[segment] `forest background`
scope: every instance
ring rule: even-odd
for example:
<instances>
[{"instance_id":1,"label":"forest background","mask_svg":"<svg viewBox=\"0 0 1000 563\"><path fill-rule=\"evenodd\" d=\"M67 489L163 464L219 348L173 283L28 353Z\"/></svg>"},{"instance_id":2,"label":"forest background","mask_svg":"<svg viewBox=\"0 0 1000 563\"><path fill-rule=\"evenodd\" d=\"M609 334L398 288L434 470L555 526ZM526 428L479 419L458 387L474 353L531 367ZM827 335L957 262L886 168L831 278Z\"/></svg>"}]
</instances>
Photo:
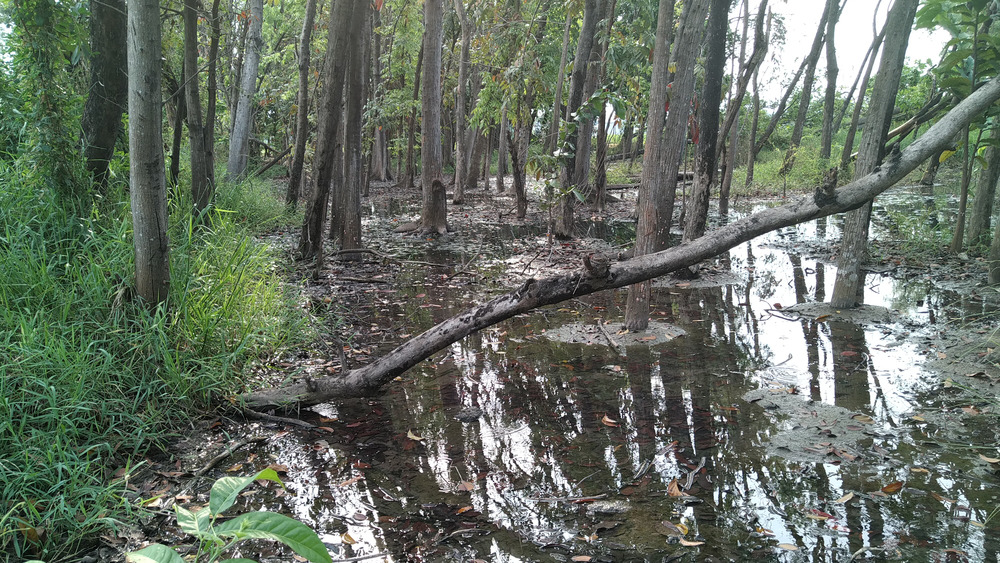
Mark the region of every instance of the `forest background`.
<instances>
[{"instance_id":1,"label":"forest background","mask_svg":"<svg viewBox=\"0 0 1000 563\"><path fill-rule=\"evenodd\" d=\"M276 227L302 224L296 256L320 268L324 260L364 249L360 206L371 182L390 182L400 190L422 190L423 209L414 231L445 236L449 205L461 204L471 190L514 190L514 219L524 219L530 204L545 210L553 238L572 238L575 208L589 203L601 213L609 185L636 183L641 197L634 263L586 265L590 283L569 293L612 287L609 271L633 282L691 265L690 244L675 247L688 263L668 267L642 255L668 251L672 222L688 244L705 237L710 195L724 217L732 195L818 189L813 208L782 223L855 208L902 177L896 167L926 163L924 181L931 182L941 162L955 166L961 176L956 224L936 227L948 250L1000 258L1000 239L992 220L1000 154L995 116L1000 42L994 28L1000 8L995 0L896 0L873 22L839 21L846 1L828 0L800 57L789 57L785 21L767 0L467 2L343 1L161 2L4 0L0 92L0 462L5 474L0 499L0 546L16 556L71 557L143 510L128 488L128 477L145 455L164 450L188 418L230 405L226 398L245 392L245 366L315 337L292 288L284 283L278 253L254 237ZM853 76L842 76L835 37L846 23L869 48ZM904 60L913 26L947 35L934 63ZM862 206L843 250L841 272L864 263L869 218ZM648 284L631 287L626 325L638 330L648 319ZM401 370L398 364L347 385L355 395L378 387ZM835 171L859 181L876 171L866 198L838 188ZM855 305L857 289L847 274L833 301ZM681 218L674 199L689 170L693 184ZM698 257L720 252L742 235L711 241ZM432 354L435 347L422 345L404 364ZM780 61L782 71L761 76L764 62ZM630 163L646 163L638 179L624 172ZM975 109L955 108L960 101L974 98Z\"/></svg>"}]
</instances>

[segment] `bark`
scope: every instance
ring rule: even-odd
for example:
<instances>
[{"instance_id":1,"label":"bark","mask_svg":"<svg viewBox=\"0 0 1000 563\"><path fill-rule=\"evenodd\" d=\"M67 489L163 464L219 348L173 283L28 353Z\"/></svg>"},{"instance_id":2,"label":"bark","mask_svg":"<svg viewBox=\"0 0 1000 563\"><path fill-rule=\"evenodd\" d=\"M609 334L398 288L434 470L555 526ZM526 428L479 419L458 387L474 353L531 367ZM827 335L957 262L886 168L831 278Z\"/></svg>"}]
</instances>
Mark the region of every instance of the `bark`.
<instances>
[{"instance_id":1,"label":"bark","mask_svg":"<svg viewBox=\"0 0 1000 563\"><path fill-rule=\"evenodd\" d=\"M467 115L466 110L470 69L471 24L466 14L463 0L454 0L455 9L460 23L461 31L461 41L458 80L455 98L455 113L454 128L455 150L455 167L453 203L460 204L464 202L464 192L466 176L470 167L467 152L469 148L466 139L466 123Z\"/></svg>"},{"instance_id":2,"label":"bark","mask_svg":"<svg viewBox=\"0 0 1000 563\"><path fill-rule=\"evenodd\" d=\"M305 151L309 133L309 83L308 79L311 59L311 36L315 21L316 8L317 0L307 0L302 30L300 34L298 50L298 86L294 152L289 181L286 192L286 203L292 207L297 206L301 190Z\"/></svg>"},{"instance_id":3,"label":"bark","mask_svg":"<svg viewBox=\"0 0 1000 563\"><path fill-rule=\"evenodd\" d=\"M302 259L319 258L322 252L323 228L331 183L334 177L335 154L337 147L337 137L341 129L342 107L344 92L343 84L346 66L346 57L342 56L353 14L360 0L340 0L332 6L328 27L328 39L326 57L324 63L324 86L318 109L318 127L315 154L313 162L313 188L305 207L304 221L299 244L299 254Z\"/></svg>"},{"instance_id":4,"label":"bark","mask_svg":"<svg viewBox=\"0 0 1000 563\"><path fill-rule=\"evenodd\" d=\"M555 150L558 145L559 137L559 129L562 116L562 93L567 62L570 39L570 31L573 20L573 15L571 10L567 9L562 46L560 62L558 69L549 134L546 140L545 147L545 153L550 154Z\"/></svg>"},{"instance_id":5,"label":"bark","mask_svg":"<svg viewBox=\"0 0 1000 563\"><path fill-rule=\"evenodd\" d=\"M722 99L722 84L725 70L726 38L728 27L728 19L731 0L712 0L708 22L707 51L705 62L704 83L701 96L699 123L700 132L695 160L695 179L691 195L690 206L684 231L684 240L693 240L703 235L706 228L710 196L717 168L717 150L716 146L719 136L720 107Z\"/></svg>"},{"instance_id":6,"label":"bark","mask_svg":"<svg viewBox=\"0 0 1000 563\"><path fill-rule=\"evenodd\" d=\"M956 218L956 224L953 237L949 249L951 253L957 254L962 251L965 228L969 190L971 181L972 155L978 145L978 140L974 145L969 137L969 130L968 126L962 138L964 142L964 160L963 164L959 206ZM977 50L980 31L979 22L979 12L977 12L972 41L973 48L970 57L973 61L971 70L970 83L974 86L978 80ZM988 33L992 19L988 19L984 32ZM980 137L983 132L980 130Z\"/></svg>"},{"instance_id":7,"label":"bark","mask_svg":"<svg viewBox=\"0 0 1000 563\"><path fill-rule=\"evenodd\" d=\"M889 22L887 21L881 32L875 38L871 47L872 51L872 55L864 69L859 88L858 100L855 104L852 114L852 119L846 134L845 143L841 158L840 167L842 171L846 171L850 162L853 151L854 140L859 122L865 96L876 58L876 54L880 46L884 40L888 29Z\"/></svg>"},{"instance_id":8,"label":"bark","mask_svg":"<svg viewBox=\"0 0 1000 563\"><path fill-rule=\"evenodd\" d=\"M421 177L423 196L421 223L423 231L443 234L447 232L446 189L442 178L443 156L441 138L441 111L442 103L441 80L441 70L443 39L443 0L425 0L424 9L424 29L423 42L425 74L422 90Z\"/></svg>"},{"instance_id":9,"label":"bark","mask_svg":"<svg viewBox=\"0 0 1000 563\"><path fill-rule=\"evenodd\" d=\"M501 110L501 117L498 134L499 140L496 182L497 191L501 193L505 192L504 176L507 172L507 156L509 137L509 130L510 126L509 122L507 102L505 101Z\"/></svg>"},{"instance_id":10,"label":"bark","mask_svg":"<svg viewBox=\"0 0 1000 563\"><path fill-rule=\"evenodd\" d=\"M887 16L889 24L879 70L862 136L854 177L859 178L868 174L877 167L883 158L885 141L890 125L910 32L919 0L897 0ZM839 256L836 280L830 305L840 308L851 308L862 302L863 282L862 266L867 256L868 233L871 213L871 201L846 216Z\"/></svg>"},{"instance_id":11,"label":"bark","mask_svg":"<svg viewBox=\"0 0 1000 563\"><path fill-rule=\"evenodd\" d=\"M177 82L170 72L165 72L164 75L171 92L173 92L176 99L173 123L170 162L168 173L168 186L176 186L179 180L180 166L180 157L183 135L183 124L186 117L186 103L184 95L184 89Z\"/></svg>"},{"instance_id":12,"label":"bark","mask_svg":"<svg viewBox=\"0 0 1000 563\"><path fill-rule=\"evenodd\" d=\"M565 158L560 175L560 186L563 193L557 200L551 232L558 238L569 238L573 236L574 209L577 199L573 192L583 179L576 177L577 167L577 159L580 155L578 144L584 116L579 115L584 95L590 56L594 43L597 21L602 10L602 0L586 0L583 19L578 39L570 85L570 89L567 107L567 116L575 115L576 125L567 133L565 146L569 147L569 155Z\"/></svg>"},{"instance_id":13,"label":"bark","mask_svg":"<svg viewBox=\"0 0 1000 563\"><path fill-rule=\"evenodd\" d=\"M128 30L127 35L130 189L135 259L136 293L150 305L165 301L169 292L170 274L169 270L168 221L166 198L166 184L162 138L161 63L162 52L159 13L159 3L155 0L132 0L127 7Z\"/></svg>"},{"instance_id":14,"label":"bark","mask_svg":"<svg viewBox=\"0 0 1000 563\"><path fill-rule=\"evenodd\" d=\"M373 363L340 375L294 383L285 387L246 394L242 398L244 404L253 407L307 405L336 399L371 395L411 367L472 333L533 309L600 291L622 287L667 274L716 255L770 231L857 208L898 182L940 148L947 145L958 131L1000 98L1000 78L996 78L977 90L936 123L919 139L900 152L893 154L870 174L831 192L818 192L781 206L767 209L712 231L700 238L666 250L611 264L606 270L589 270L583 267L572 272L539 280L529 279L518 288L449 319L405 342Z\"/></svg>"},{"instance_id":15,"label":"bark","mask_svg":"<svg viewBox=\"0 0 1000 563\"><path fill-rule=\"evenodd\" d=\"M344 173L336 203L341 217L339 237L341 250L362 248L361 215L361 198L363 175L362 161L363 123L363 109L366 99L366 86L370 59L370 51L367 39L368 33L370 2L359 2L355 8L349 30L357 30L350 34L345 52L349 59L347 72L345 121L343 149L344 153ZM349 258L354 256L342 255Z\"/></svg>"},{"instance_id":16,"label":"bark","mask_svg":"<svg viewBox=\"0 0 1000 563\"><path fill-rule=\"evenodd\" d=\"M245 176L249 157L249 139L252 126L254 96L263 41L262 34L263 0L249 0L250 11L248 32L240 81L239 97L234 111L233 130L231 135L227 168L227 178L231 180L240 180Z\"/></svg>"},{"instance_id":17,"label":"bark","mask_svg":"<svg viewBox=\"0 0 1000 563\"><path fill-rule=\"evenodd\" d=\"M762 0L758 9L755 25L754 48L748 61L743 65L743 52L745 48L746 34L746 24L744 25L743 44L741 48L741 69L735 94L728 105L727 115L718 135L719 142L715 152L720 152L722 145L733 128L741 110L743 101L750 82L764 60L768 50L771 16L767 14L768 0Z\"/></svg>"},{"instance_id":18,"label":"bark","mask_svg":"<svg viewBox=\"0 0 1000 563\"><path fill-rule=\"evenodd\" d=\"M673 27L674 1L662 0L658 8L657 25L654 47L652 75L646 126L648 133L644 148L643 164L638 197L638 219L634 255L638 256L662 250L667 246L662 243L669 234L670 216L660 214L665 212L659 204L666 199L667 183L671 190L675 189L676 178L668 182L661 164L664 160L663 132L666 120L666 105L668 97L670 46L670 34ZM629 330L644 330L648 324L651 283L647 281L628 288L625 317L625 327Z\"/></svg>"},{"instance_id":19,"label":"bark","mask_svg":"<svg viewBox=\"0 0 1000 563\"><path fill-rule=\"evenodd\" d=\"M371 180L383 182L391 179L390 159L387 130L381 123L373 123L372 128L372 142L369 172ZM383 79L382 58L382 35L377 31L381 25L381 12L376 9L373 13L372 31L373 51L371 58L373 65L373 77L369 84L371 91L369 102L373 104L384 103L384 99L379 96L379 89L377 85L382 83ZM363 195L367 195L367 183Z\"/></svg>"},{"instance_id":20,"label":"bark","mask_svg":"<svg viewBox=\"0 0 1000 563\"><path fill-rule=\"evenodd\" d=\"M184 89L186 104L189 145L193 210L194 217L203 221L207 220L207 216L203 214L212 202L214 177L209 166L208 149L206 142L200 92L198 52L198 17L196 5L197 0L185 0L183 7L184 35Z\"/></svg>"},{"instance_id":21,"label":"bark","mask_svg":"<svg viewBox=\"0 0 1000 563\"><path fill-rule=\"evenodd\" d=\"M122 115L127 105L127 69L126 52L121 47L126 41L126 6L124 0L91 0L90 5L91 74L89 91L83 114L82 123L86 166L99 190L103 190L107 182L109 163L114 154L115 145L122 128Z\"/></svg>"},{"instance_id":22,"label":"bark","mask_svg":"<svg viewBox=\"0 0 1000 563\"><path fill-rule=\"evenodd\" d=\"M841 10L839 3L842 0L828 0L827 7L829 14L827 21L826 36L826 68L827 82L824 101L824 109L821 136L820 158L826 160L830 158L832 147L834 114L836 101L836 88L839 69L837 62L835 42L835 33Z\"/></svg>"},{"instance_id":23,"label":"bark","mask_svg":"<svg viewBox=\"0 0 1000 563\"><path fill-rule=\"evenodd\" d=\"M752 100L752 116L748 142L747 169L745 179L745 187L748 191L753 183L756 157L758 150L755 145L759 125L760 109L761 105L758 78L759 70L753 73L752 80L753 89Z\"/></svg>"},{"instance_id":24,"label":"bark","mask_svg":"<svg viewBox=\"0 0 1000 563\"><path fill-rule=\"evenodd\" d=\"M969 244L973 246L984 245L991 226L991 220L998 179L1000 179L1000 149L995 145L991 145L986 148L984 159L984 165L981 167L973 204L973 210L969 225ZM990 137L995 140L1000 140L1000 134L995 128Z\"/></svg>"}]
</instances>

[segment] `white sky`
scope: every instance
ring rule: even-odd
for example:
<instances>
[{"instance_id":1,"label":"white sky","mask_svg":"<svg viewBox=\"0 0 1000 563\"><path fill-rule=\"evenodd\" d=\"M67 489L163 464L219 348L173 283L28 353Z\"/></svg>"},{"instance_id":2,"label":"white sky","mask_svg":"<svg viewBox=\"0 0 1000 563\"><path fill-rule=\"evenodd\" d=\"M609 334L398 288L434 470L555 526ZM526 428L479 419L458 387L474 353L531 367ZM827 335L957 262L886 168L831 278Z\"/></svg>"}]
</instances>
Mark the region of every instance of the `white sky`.
<instances>
[{"instance_id":1,"label":"white sky","mask_svg":"<svg viewBox=\"0 0 1000 563\"><path fill-rule=\"evenodd\" d=\"M824 0L774 0L770 4L773 13L784 15L786 28L786 44L776 54L778 67L769 57L760 76L775 77L780 84L797 69L802 57L809 51L825 4ZM847 90L853 82L873 37L872 22L878 0L847 0L837 27L836 46L840 71L838 78L838 89ZM946 32L941 31L931 34L924 30L912 30L906 59L911 63L929 58L934 64L940 59L941 48L950 37ZM783 90L782 84L762 85L767 98L778 97ZM892 0L882 0L876 25L881 28ZM816 77L825 77L825 54L821 57ZM752 14L756 7L755 1L751 8Z\"/></svg>"}]
</instances>

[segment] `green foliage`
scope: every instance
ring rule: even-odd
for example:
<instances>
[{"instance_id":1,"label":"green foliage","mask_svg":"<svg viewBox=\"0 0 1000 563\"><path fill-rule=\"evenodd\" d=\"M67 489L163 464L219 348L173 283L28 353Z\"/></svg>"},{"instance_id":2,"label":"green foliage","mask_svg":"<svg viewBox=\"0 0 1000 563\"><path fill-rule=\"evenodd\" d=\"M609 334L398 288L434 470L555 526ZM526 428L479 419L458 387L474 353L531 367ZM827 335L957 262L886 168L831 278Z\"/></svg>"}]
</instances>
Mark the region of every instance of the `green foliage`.
<instances>
[{"instance_id":1,"label":"green foliage","mask_svg":"<svg viewBox=\"0 0 1000 563\"><path fill-rule=\"evenodd\" d=\"M223 555L241 541L248 539L263 539L281 542L290 548L301 557L315 563L331 563L332 559L316 533L300 522L281 514L265 511L249 512L224 522L218 522L218 518L233 505L237 497L244 489L257 480L269 480L281 484L280 480L273 469L266 469L251 477L225 477L216 481L211 490L209 506L195 513L175 504L179 528L198 539L199 549L193 561L211 563L219 561L232 562L252 562L247 559L220 559ZM153 544L141 550L127 554L127 561L138 563L179 563L185 560L168 547L158 544Z\"/></svg>"},{"instance_id":2,"label":"green foliage","mask_svg":"<svg viewBox=\"0 0 1000 563\"><path fill-rule=\"evenodd\" d=\"M190 217L176 210L171 222L173 288L166 306L151 310L134 296L131 285L135 262L125 186L113 182L101 205L82 217L60 205L55 194L39 189L23 160L0 162L0 469L0 550L19 560L31 555L54 559L76 553L131 514L124 481L112 476L114 468L129 468L150 448L162 442L192 409L207 406L212 398L241 389L238 369L252 359L271 353L299 331L297 310L285 296L269 249L254 240L245 224L271 212L260 211L270 206L283 207L281 203L246 205L266 194L238 195L234 192L253 186L223 188L229 211L218 213L209 229L192 230Z\"/></svg>"}]
</instances>

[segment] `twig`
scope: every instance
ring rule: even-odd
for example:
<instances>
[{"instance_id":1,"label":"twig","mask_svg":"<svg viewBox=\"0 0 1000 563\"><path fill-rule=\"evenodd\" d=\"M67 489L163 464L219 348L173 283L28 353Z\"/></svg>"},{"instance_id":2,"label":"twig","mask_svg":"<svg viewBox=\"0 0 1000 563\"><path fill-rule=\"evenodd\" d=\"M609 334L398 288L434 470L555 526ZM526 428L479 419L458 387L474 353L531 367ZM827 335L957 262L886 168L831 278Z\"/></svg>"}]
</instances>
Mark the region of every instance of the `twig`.
<instances>
[{"instance_id":1,"label":"twig","mask_svg":"<svg viewBox=\"0 0 1000 563\"><path fill-rule=\"evenodd\" d=\"M615 350L618 355L623 358L627 357L627 353L625 349L618 344L607 330L604 325L604 323L601 319L597 319L597 325L602 333L606 338L610 344L611 348Z\"/></svg>"},{"instance_id":2,"label":"twig","mask_svg":"<svg viewBox=\"0 0 1000 563\"><path fill-rule=\"evenodd\" d=\"M698 466L693 470L688 473L685 485L682 490L688 490L692 487L694 479L697 473L701 471L705 466L706 462L706 458L702 457Z\"/></svg>"},{"instance_id":3,"label":"twig","mask_svg":"<svg viewBox=\"0 0 1000 563\"><path fill-rule=\"evenodd\" d=\"M305 421L295 418L283 417L260 412L245 407L241 412L248 418L270 422L275 422L293 425L305 428L316 428L316 426Z\"/></svg>"},{"instance_id":4,"label":"twig","mask_svg":"<svg viewBox=\"0 0 1000 563\"><path fill-rule=\"evenodd\" d=\"M379 553L359 556L350 558L333 560L333 563L345 563L359 561L379 557L386 557L392 554L386 552Z\"/></svg>"},{"instance_id":5,"label":"twig","mask_svg":"<svg viewBox=\"0 0 1000 563\"><path fill-rule=\"evenodd\" d=\"M193 474L187 485L184 486L175 496L180 496L190 491L201 477L220 462L230 456L236 451L246 445L265 441L268 437L260 436L255 437L247 437L233 444L220 454L213 458L204 466Z\"/></svg>"}]
</instances>

